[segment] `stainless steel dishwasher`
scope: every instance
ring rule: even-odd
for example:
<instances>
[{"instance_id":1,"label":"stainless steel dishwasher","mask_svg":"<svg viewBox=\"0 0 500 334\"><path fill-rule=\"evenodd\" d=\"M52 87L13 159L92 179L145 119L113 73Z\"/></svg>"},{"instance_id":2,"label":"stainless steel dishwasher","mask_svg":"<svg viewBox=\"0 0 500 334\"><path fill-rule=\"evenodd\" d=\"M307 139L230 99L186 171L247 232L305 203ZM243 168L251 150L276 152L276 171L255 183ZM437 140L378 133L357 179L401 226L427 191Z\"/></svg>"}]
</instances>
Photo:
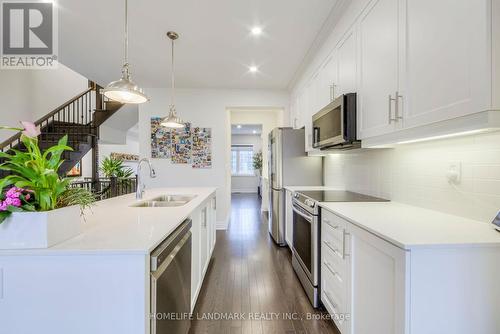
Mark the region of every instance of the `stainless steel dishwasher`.
<instances>
[{"instance_id":1,"label":"stainless steel dishwasher","mask_svg":"<svg viewBox=\"0 0 500 334\"><path fill-rule=\"evenodd\" d=\"M190 325L191 278L191 229L192 221L187 219L164 241L151 253L151 334L185 334L189 331Z\"/></svg>"}]
</instances>

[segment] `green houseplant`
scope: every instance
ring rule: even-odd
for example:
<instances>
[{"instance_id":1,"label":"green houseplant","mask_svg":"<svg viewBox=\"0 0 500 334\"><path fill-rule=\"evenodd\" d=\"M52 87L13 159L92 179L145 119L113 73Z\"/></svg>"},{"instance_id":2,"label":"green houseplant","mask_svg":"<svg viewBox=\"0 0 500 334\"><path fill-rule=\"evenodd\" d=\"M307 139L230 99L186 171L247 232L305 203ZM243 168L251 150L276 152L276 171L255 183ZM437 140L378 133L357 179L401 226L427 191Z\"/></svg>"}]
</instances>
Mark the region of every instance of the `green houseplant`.
<instances>
[{"instance_id":1,"label":"green houseplant","mask_svg":"<svg viewBox=\"0 0 500 334\"><path fill-rule=\"evenodd\" d=\"M124 179L129 178L134 174L133 170L130 168L125 166L122 160L111 157L105 157L102 162L100 169L103 175L109 178L116 177L120 179Z\"/></svg>"},{"instance_id":2,"label":"green houseplant","mask_svg":"<svg viewBox=\"0 0 500 334\"><path fill-rule=\"evenodd\" d=\"M0 180L0 248L33 248L46 247L80 233L80 214L94 202L94 197L89 191L82 189L77 190L70 188L70 181L66 178L60 176L58 172L63 162L62 155L65 151L72 151L71 147L67 146L67 136L62 137L57 144L43 151L39 147L37 138L40 133L40 128L29 122L21 122L23 128L0 127L1 128L23 132L20 139L25 150L13 149L6 152L0 152L0 158L4 159L0 165L0 169L11 173ZM34 235L36 230L42 231L46 235ZM12 240L13 236L26 240ZM28 220L28 224L21 223Z\"/></svg>"},{"instance_id":3,"label":"green houseplant","mask_svg":"<svg viewBox=\"0 0 500 334\"><path fill-rule=\"evenodd\" d=\"M253 155L253 166L254 170L258 171L259 177L262 173L262 163L263 165L262 151L259 151L259 152Z\"/></svg>"}]
</instances>

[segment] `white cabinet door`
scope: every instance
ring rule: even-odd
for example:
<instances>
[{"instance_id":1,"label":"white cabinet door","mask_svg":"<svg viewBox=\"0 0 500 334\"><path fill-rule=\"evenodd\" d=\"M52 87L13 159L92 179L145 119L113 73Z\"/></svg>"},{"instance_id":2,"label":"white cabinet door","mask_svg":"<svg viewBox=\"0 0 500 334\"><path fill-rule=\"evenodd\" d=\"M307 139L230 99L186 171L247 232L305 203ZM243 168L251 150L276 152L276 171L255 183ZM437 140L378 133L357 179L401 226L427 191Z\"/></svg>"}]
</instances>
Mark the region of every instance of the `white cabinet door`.
<instances>
[{"instance_id":1,"label":"white cabinet door","mask_svg":"<svg viewBox=\"0 0 500 334\"><path fill-rule=\"evenodd\" d=\"M286 203L285 206L285 238L286 242L290 248L292 247L293 233L293 213L292 202L293 192L289 190L286 190L286 195L285 199Z\"/></svg>"},{"instance_id":2,"label":"white cabinet door","mask_svg":"<svg viewBox=\"0 0 500 334\"><path fill-rule=\"evenodd\" d=\"M303 89L299 91L297 101L297 110L296 117L297 119L296 124L296 128L301 128L305 126L304 122L306 118L305 115L304 115L307 109L307 102L306 89Z\"/></svg>"},{"instance_id":3,"label":"white cabinet door","mask_svg":"<svg viewBox=\"0 0 500 334\"><path fill-rule=\"evenodd\" d=\"M336 50L328 57L321 70L320 78L321 84L321 88L319 94L319 102L322 108L329 104L335 98L340 94L336 90L338 83L338 55Z\"/></svg>"},{"instance_id":4,"label":"white cabinet door","mask_svg":"<svg viewBox=\"0 0 500 334\"><path fill-rule=\"evenodd\" d=\"M395 122L390 120L394 115L394 104L392 104L393 115L389 115L390 96L394 97L395 93L398 89L399 71L398 67L399 55L398 43L399 19L399 0L373 0L362 14L359 21L359 62L360 66L358 104L358 135L361 139L391 132L395 130Z\"/></svg>"},{"instance_id":5,"label":"white cabinet door","mask_svg":"<svg viewBox=\"0 0 500 334\"><path fill-rule=\"evenodd\" d=\"M306 109L304 113L305 121L304 119L305 133L305 149L307 153L313 150L312 145L313 145L312 126L312 115L317 111L319 111L316 96L319 79L319 73L316 73L311 79L306 88L306 93L307 105Z\"/></svg>"},{"instance_id":6,"label":"white cabinet door","mask_svg":"<svg viewBox=\"0 0 500 334\"><path fill-rule=\"evenodd\" d=\"M351 29L341 41L338 46L337 52L338 54L338 82L333 87L335 98L342 94L353 93L357 91L356 79L357 75L356 43L355 29Z\"/></svg>"},{"instance_id":7,"label":"white cabinet door","mask_svg":"<svg viewBox=\"0 0 500 334\"><path fill-rule=\"evenodd\" d=\"M208 204L202 208L200 215L200 232L201 230L200 237L200 270L203 277L205 273L208 266L209 261L210 257L210 246L209 241L210 235L208 226L209 222L208 209L209 209Z\"/></svg>"},{"instance_id":8,"label":"white cabinet door","mask_svg":"<svg viewBox=\"0 0 500 334\"><path fill-rule=\"evenodd\" d=\"M483 0L407 0L407 88L408 96L402 96L405 100L404 121L405 127L412 127L453 118L489 109L491 103L490 74L488 64L491 52L488 46L488 40L491 36L489 29L491 29L489 1Z\"/></svg>"},{"instance_id":9,"label":"white cabinet door","mask_svg":"<svg viewBox=\"0 0 500 334\"><path fill-rule=\"evenodd\" d=\"M216 221L217 223L216 216L216 205L217 207L216 201L216 197L211 198L211 211L210 229L211 233L210 244L210 258L213 253L214 248L216 243Z\"/></svg>"},{"instance_id":10,"label":"white cabinet door","mask_svg":"<svg viewBox=\"0 0 500 334\"><path fill-rule=\"evenodd\" d=\"M191 270L191 310L195 310L194 309L202 279L200 251L201 229L200 210L196 209L191 216L192 222L191 232L192 234L192 250L191 259L192 263Z\"/></svg>"},{"instance_id":11,"label":"white cabinet door","mask_svg":"<svg viewBox=\"0 0 500 334\"><path fill-rule=\"evenodd\" d=\"M406 298L407 282L407 255L405 251L349 223L348 228L350 235L351 277L351 313L352 317L351 328L353 334L402 334L409 333L409 323L405 310L408 310L409 302Z\"/></svg>"}]
</instances>

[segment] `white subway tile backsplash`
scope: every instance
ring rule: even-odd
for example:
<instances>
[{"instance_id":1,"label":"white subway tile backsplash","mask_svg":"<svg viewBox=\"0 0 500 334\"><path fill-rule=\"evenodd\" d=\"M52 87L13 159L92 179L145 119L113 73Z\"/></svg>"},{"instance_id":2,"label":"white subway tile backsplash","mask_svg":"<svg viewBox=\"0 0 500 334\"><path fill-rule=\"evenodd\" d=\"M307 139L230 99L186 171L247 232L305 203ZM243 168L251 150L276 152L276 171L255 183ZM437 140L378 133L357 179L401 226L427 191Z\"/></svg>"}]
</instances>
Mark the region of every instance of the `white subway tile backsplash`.
<instances>
[{"instance_id":1,"label":"white subway tile backsplash","mask_svg":"<svg viewBox=\"0 0 500 334\"><path fill-rule=\"evenodd\" d=\"M378 149L339 153L325 157L324 179L327 186L344 187L349 190L382 197L409 204L433 209L482 221L489 222L500 208L500 132L404 145L391 149ZM461 162L462 179L459 184L450 184L447 179L447 170L451 162Z\"/></svg>"}]
</instances>

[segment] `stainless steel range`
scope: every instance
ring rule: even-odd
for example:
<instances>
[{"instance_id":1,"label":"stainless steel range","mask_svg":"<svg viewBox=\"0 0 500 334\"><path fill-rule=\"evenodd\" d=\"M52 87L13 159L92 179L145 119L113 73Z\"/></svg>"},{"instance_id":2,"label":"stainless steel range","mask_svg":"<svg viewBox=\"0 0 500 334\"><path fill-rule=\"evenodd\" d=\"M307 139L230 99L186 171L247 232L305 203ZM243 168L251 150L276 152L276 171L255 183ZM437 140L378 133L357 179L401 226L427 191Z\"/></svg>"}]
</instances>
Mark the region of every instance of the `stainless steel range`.
<instances>
[{"instance_id":1,"label":"stainless steel range","mask_svg":"<svg viewBox=\"0 0 500 334\"><path fill-rule=\"evenodd\" d=\"M293 235L292 250L293 254L292 263L293 267L313 306L319 307L320 257L320 213L319 202L376 202L387 201L384 199L378 198L347 191L329 191L307 191L295 192L293 198Z\"/></svg>"}]
</instances>

